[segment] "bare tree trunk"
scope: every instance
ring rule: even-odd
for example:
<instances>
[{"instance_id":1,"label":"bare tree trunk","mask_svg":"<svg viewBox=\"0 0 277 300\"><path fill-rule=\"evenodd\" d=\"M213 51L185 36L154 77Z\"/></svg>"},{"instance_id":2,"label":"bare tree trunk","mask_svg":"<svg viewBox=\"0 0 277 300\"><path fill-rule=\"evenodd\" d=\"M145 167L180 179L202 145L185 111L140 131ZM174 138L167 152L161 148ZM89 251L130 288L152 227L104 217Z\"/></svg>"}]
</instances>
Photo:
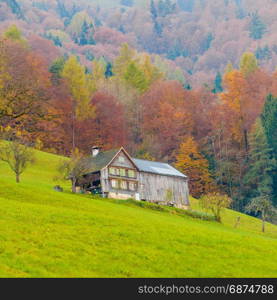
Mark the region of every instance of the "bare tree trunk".
<instances>
[{"instance_id":1,"label":"bare tree trunk","mask_svg":"<svg viewBox=\"0 0 277 300\"><path fill-rule=\"evenodd\" d=\"M244 138L245 148L246 154L246 158L248 158L249 147L248 138L248 133L246 129L244 129Z\"/></svg>"},{"instance_id":2,"label":"bare tree trunk","mask_svg":"<svg viewBox=\"0 0 277 300\"><path fill-rule=\"evenodd\" d=\"M72 117L72 153L74 153L75 149L75 145L76 147L75 142L75 112L73 112Z\"/></svg>"},{"instance_id":3,"label":"bare tree trunk","mask_svg":"<svg viewBox=\"0 0 277 300\"><path fill-rule=\"evenodd\" d=\"M228 184L229 193L231 198L233 199L233 180L231 172L230 166L228 163L227 167L228 181L227 185ZM226 141L225 146L225 152L226 160L230 161L229 154L228 144Z\"/></svg>"},{"instance_id":4,"label":"bare tree trunk","mask_svg":"<svg viewBox=\"0 0 277 300\"><path fill-rule=\"evenodd\" d=\"M222 223L221 214L221 210L218 206L217 210L217 214L216 212L217 216L217 221L220 223Z\"/></svg>"},{"instance_id":5,"label":"bare tree trunk","mask_svg":"<svg viewBox=\"0 0 277 300\"><path fill-rule=\"evenodd\" d=\"M265 230L265 216L263 212L262 214L262 231L264 234Z\"/></svg>"},{"instance_id":6,"label":"bare tree trunk","mask_svg":"<svg viewBox=\"0 0 277 300\"><path fill-rule=\"evenodd\" d=\"M76 193L76 180L77 182L76 178L73 178L72 181L72 193Z\"/></svg>"},{"instance_id":7,"label":"bare tree trunk","mask_svg":"<svg viewBox=\"0 0 277 300\"><path fill-rule=\"evenodd\" d=\"M234 226L234 228L237 228L240 224L240 217L238 217L236 222Z\"/></svg>"},{"instance_id":8,"label":"bare tree trunk","mask_svg":"<svg viewBox=\"0 0 277 300\"><path fill-rule=\"evenodd\" d=\"M16 183L20 183L20 176L17 172L16 175Z\"/></svg>"}]
</instances>

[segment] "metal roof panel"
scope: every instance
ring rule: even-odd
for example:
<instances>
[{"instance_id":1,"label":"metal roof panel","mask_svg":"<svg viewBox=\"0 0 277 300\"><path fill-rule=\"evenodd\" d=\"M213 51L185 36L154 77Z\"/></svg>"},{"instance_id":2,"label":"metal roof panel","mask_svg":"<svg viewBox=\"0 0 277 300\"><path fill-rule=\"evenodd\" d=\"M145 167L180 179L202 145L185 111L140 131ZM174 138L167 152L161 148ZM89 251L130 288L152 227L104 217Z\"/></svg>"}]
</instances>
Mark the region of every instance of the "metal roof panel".
<instances>
[{"instance_id":1,"label":"metal roof panel","mask_svg":"<svg viewBox=\"0 0 277 300\"><path fill-rule=\"evenodd\" d=\"M153 173L163 175L176 176L180 177L187 178L187 176L183 174L176 169L170 165L166 163L151 161L144 160L140 159L133 158L133 160L139 169L140 171Z\"/></svg>"}]
</instances>

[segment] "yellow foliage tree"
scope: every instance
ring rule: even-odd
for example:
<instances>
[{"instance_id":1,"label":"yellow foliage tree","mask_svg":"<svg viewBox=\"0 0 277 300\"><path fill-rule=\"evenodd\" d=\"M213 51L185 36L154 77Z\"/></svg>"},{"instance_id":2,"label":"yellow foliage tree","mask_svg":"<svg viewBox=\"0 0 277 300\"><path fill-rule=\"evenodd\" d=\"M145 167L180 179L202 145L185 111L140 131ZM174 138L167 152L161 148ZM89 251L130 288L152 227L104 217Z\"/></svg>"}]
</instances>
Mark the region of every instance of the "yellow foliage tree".
<instances>
[{"instance_id":1,"label":"yellow foliage tree","mask_svg":"<svg viewBox=\"0 0 277 300\"><path fill-rule=\"evenodd\" d=\"M65 79L72 97L72 101L73 105L72 110L72 121L73 149L75 149L75 120L84 120L95 116L95 108L91 104L91 96L92 90L90 82L88 78L85 73L85 68L80 64L75 56L71 56L67 61L64 66L63 72L62 73L62 77Z\"/></svg>"},{"instance_id":2,"label":"yellow foliage tree","mask_svg":"<svg viewBox=\"0 0 277 300\"><path fill-rule=\"evenodd\" d=\"M131 62L135 62L137 59L137 52L133 49L126 43L124 43L121 48L120 50L120 54L116 59L114 65L114 70L115 74L121 78L123 78L129 65Z\"/></svg>"},{"instance_id":3,"label":"yellow foliage tree","mask_svg":"<svg viewBox=\"0 0 277 300\"><path fill-rule=\"evenodd\" d=\"M82 27L85 21L87 24L87 25L93 28L93 32L95 26L93 20L85 11L81 11L81 12L76 13L72 19L70 24L67 29L73 38L79 37L82 31Z\"/></svg>"},{"instance_id":4,"label":"yellow foliage tree","mask_svg":"<svg viewBox=\"0 0 277 300\"><path fill-rule=\"evenodd\" d=\"M180 146L178 153L177 153L175 166L178 169L189 177L189 182L190 192L193 197L198 198L212 189L213 185L211 175L208 168L209 164L207 160L202 156L198 149L197 143L195 141L192 137L188 137Z\"/></svg>"},{"instance_id":5,"label":"yellow foliage tree","mask_svg":"<svg viewBox=\"0 0 277 300\"><path fill-rule=\"evenodd\" d=\"M15 25L11 25L4 33L4 38L10 40L14 42L17 42L21 44L22 46L27 47L28 45L27 41L23 38L22 33L19 28Z\"/></svg>"},{"instance_id":6,"label":"yellow foliage tree","mask_svg":"<svg viewBox=\"0 0 277 300\"><path fill-rule=\"evenodd\" d=\"M257 70L258 68L258 62L254 54L250 52L247 52L243 54L240 61L240 70L245 77L246 77Z\"/></svg>"},{"instance_id":7,"label":"yellow foliage tree","mask_svg":"<svg viewBox=\"0 0 277 300\"><path fill-rule=\"evenodd\" d=\"M94 59L92 63L92 71L91 80L92 78L91 84L92 82L91 86L94 88L91 90L95 91L99 89L98 88L105 85L106 78L105 77L105 68L106 66L99 60Z\"/></svg>"},{"instance_id":8,"label":"yellow foliage tree","mask_svg":"<svg viewBox=\"0 0 277 300\"><path fill-rule=\"evenodd\" d=\"M143 63L142 61L141 68L142 70L146 79L148 88L152 84L156 81L163 78L164 76L154 64L152 64L151 59L152 58L148 55L144 54L142 56Z\"/></svg>"}]
</instances>

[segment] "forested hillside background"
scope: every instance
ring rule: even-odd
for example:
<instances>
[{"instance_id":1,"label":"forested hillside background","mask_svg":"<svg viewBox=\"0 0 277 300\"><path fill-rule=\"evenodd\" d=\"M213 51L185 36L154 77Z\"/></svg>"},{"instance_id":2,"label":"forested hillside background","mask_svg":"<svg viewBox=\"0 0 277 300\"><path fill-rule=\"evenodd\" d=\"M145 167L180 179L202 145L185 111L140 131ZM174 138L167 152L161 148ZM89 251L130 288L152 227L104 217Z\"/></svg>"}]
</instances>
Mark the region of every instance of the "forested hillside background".
<instances>
[{"instance_id":1,"label":"forested hillside background","mask_svg":"<svg viewBox=\"0 0 277 300\"><path fill-rule=\"evenodd\" d=\"M104 56L106 60L111 61L119 54L119 47L122 42L127 42L137 50L159 55L176 70L178 79L195 87L205 84L212 85L217 72L223 73L227 64L231 62L234 66L238 66L241 55L247 51L253 52L259 61L260 66L270 71L274 71L277 64L277 44L276 40L277 20L277 4L276 0L255 1L251 0L159 0L152 1L148 0L119 0L115 1L103 0L66 0L40 0L2 0L0 13L1 29L5 28L11 23L16 22L29 37L35 34L53 40L56 45L60 46L63 53L74 53L79 55L83 63L89 67L90 60ZM87 26L93 26L89 29L82 26L83 19L87 21ZM94 32L93 37L84 37L90 34L86 31Z\"/></svg>"},{"instance_id":2,"label":"forested hillside background","mask_svg":"<svg viewBox=\"0 0 277 300\"><path fill-rule=\"evenodd\" d=\"M271 0L158 0L148 1L40 0L0 0L0 126L2 138L9 139L16 137L42 150L69 156L77 147L81 153L88 154L94 144L100 145L104 150L124 145L133 156L170 162L190 177L190 189L193 196L198 198L209 192L227 193L233 200L233 208L244 212L251 199L265 198L277 205L277 18L277 0Z\"/></svg>"}]
</instances>

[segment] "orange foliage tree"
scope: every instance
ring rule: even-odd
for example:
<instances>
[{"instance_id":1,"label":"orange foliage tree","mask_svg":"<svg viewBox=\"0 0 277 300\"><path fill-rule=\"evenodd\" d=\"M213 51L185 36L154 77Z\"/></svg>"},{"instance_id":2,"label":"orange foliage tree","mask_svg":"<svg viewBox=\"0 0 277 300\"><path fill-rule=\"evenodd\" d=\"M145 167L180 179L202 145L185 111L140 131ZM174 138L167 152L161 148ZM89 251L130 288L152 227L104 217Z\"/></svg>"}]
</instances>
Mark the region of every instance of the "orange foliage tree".
<instances>
[{"instance_id":1,"label":"orange foliage tree","mask_svg":"<svg viewBox=\"0 0 277 300\"><path fill-rule=\"evenodd\" d=\"M194 141L193 137L189 137L181 144L176 156L176 161L175 165L178 169L189 177L189 184L190 192L192 196L198 198L205 194L213 188L213 184L210 172L209 171L209 164L208 162L199 151L197 143Z\"/></svg>"},{"instance_id":2,"label":"orange foliage tree","mask_svg":"<svg viewBox=\"0 0 277 300\"><path fill-rule=\"evenodd\" d=\"M226 112L233 115L232 119L229 119L230 123L228 123L232 139L240 145L240 149L248 152L249 148L248 136L250 129L261 112L263 108L266 97L271 91L272 87L271 86L272 78L261 70L257 69L246 76L240 70L234 70L225 74L224 79L225 92L221 94L221 99L223 103L227 108Z\"/></svg>"},{"instance_id":3,"label":"orange foliage tree","mask_svg":"<svg viewBox=\"0 0 277 300\"><path fill-rule=\"evenodd\" d=\"M42 129L40 125L41 120L47 119L49 106L49 91L51 84L47 65L42 57L31 51L27 45L19 40L4 39L0 41L1 70L0 103L0 126L10 126L15 131L20 130L23 136L25 136L28 140L32 140L41 133Z\"/></svg>"}]
</instances>

